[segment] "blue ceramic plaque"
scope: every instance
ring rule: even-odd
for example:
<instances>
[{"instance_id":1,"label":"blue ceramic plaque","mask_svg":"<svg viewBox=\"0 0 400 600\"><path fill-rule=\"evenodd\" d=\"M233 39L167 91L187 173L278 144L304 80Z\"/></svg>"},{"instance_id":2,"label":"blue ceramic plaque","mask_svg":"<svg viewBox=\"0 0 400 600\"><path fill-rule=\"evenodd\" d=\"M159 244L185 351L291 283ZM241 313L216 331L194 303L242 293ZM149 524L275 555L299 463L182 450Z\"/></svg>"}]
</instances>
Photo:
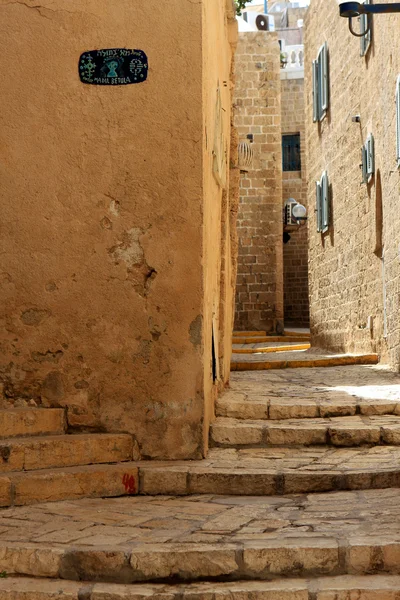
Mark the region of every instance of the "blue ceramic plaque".
<instances>
[{"instance_id":1,"label":"blue ceramic plaque","mask_svg":"<svg viewBox=\"0 0 400 600\"><path fill-rule=\"evenodd\" d=\"M80 56L79 65L79 72L80 80L84 83L96 85L124 85L140 83L146 81L148 72L148 63L146 54L142 51L122 48L116 48L114 49L103 49L85 52Z\"/></svg>"}]
</instances>

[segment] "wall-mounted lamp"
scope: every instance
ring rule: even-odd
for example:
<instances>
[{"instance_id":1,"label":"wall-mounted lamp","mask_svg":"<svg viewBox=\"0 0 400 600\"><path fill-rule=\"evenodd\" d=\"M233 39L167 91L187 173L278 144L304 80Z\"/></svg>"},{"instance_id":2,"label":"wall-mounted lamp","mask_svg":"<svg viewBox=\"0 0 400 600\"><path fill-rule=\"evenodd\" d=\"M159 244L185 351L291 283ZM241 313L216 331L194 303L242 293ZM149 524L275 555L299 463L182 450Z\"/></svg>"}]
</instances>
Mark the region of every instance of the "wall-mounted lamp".
<instances>
[{"instance_id":1,"label":"wall-mounted lamp","mask_svg":"<svg viewBox=\"0 0 400 600\"><path fill-rule=\"evenodd\" d=\"M367 4L350 1L336 0L339 5L340 15L341 16L349 19L349 28L352 34L357 37L361 37L365 35L370 31L371 25L371 16L374 14L383 14L400 12L400 3ZM366 30L359 34L354 31L352 25L352 18L357 17L364 14L368 16L368 25Z\"/></svg>"},{"instance_id":2,"label":"wall-mounted lamp","mask_svg":"<svg viewBox=\"0 0 400 600\"><path fill-rule=\"evenodd\" d=\"M284 225L301 225L307 221L307 211L305 207L299 203L293 198L289 198L285 203L283 211L283 217Z\"/></svg>"}]
</instances>

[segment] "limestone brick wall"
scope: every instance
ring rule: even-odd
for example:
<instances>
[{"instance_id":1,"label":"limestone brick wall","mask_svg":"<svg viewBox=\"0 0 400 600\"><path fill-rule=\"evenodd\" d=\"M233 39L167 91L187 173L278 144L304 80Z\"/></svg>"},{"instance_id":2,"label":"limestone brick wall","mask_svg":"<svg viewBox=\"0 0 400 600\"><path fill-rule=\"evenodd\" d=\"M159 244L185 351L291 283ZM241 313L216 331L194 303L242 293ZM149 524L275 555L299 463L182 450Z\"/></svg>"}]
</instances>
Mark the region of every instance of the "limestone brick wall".
<instances>
[{"instance_id":1,"label":"limestone brick wall","mask_svg":"<svg viewBox=\"0 0 400 600\"><path fill-rule=\"evenodd\" d=\"M240 33L236 58L235 122L240 141L249 141L246 136L253 135L254 162L250 171L241 178L240 201L238 219L238 232L239 244L236 298L235 328L243 330L273 330L283 322L283 261L282 238L282 176L280 66L278 36L275 32Z\"/></svg>"},{"instance_id":2,"label":"limestone brick wall","mask_svg":"<svg viewBox=\"0 0 400 600\"><path fill-rule=\"evenodd\" d=\"M146 0L70 0L67 11L63 0L35 5L29 0L24 3L1 2L0 44L3 60L13 68L5 71L0 116L1 239L0 266L0 407L25 404L65 407L70 430L125 431L135 436L143 458L198 458L205 455L207 434L218 384L227 381L226 371L213 378L212 330L220 353L230 353L231 341L219 335L221 293L227 304L226 322L232 323L232 289L221 290L221 264L232 259L220 239L230 237L230 230L224 227L223 196L230 193L229 184L232 38L230 29L236 27L231 0L203 0L196 2ZM135 85L96 86L81 83L78 71L79 56L87 50L134 47L146 52L150 69L146 82ZM214 144L218 144L221 174L229 174L220 185L214 174Z\"/></svg>"},{"instance_id":3,"label":"limestone brick wall","mask_svg":"<svg viewBox=\"0 0 400 600\"><path fill-rule=\"evenodd\" d=\"M335 350L380 352L383 361L398 369L400 365L400 345L399 292L400 272L399 251L400 235L399 190L400 180L396 161L395 88L400 69L399 14L374 16L372 45L366 57L360 57L360 40L350 35L346 20L340 17L336 3L323 0L312 0L305 22L306 59L305 64L307 160L309 175L308 197L310 206L315 205L315 181L319 179L323 170L327 170L330 184L331 226L326 234L317 234L315 219L312 211L309 225L310 243L309 263L310 267L311 322L313 343ZM328 42L330 69L330 107L326 117L321 124L312 123L312 62L324 41ZM375 137L375 175L368 185L361 184L360 149L370 132ZM360 123L351 121L354 115L360 115Z\"/></svg>"},{"instance_id":4,"label":"limestone brick wall","mask_svg":"<svg viewBox=\"0 0 400 600\"><path fill-rule=\"evenodd\" d=\"M291 197L307 207L307 189L305 147L304 79L301 73L290 74L283 71L281 83L282 121L282 134L300 134L301 158L301 171L283 171L283 206L287 199ZM307 225L303 225L299 228L293 228L290 232L291 240L283 246L284 278L284 301L285 323L309 326L308 267L308 244Z\"/></svg>"}]
</instances>

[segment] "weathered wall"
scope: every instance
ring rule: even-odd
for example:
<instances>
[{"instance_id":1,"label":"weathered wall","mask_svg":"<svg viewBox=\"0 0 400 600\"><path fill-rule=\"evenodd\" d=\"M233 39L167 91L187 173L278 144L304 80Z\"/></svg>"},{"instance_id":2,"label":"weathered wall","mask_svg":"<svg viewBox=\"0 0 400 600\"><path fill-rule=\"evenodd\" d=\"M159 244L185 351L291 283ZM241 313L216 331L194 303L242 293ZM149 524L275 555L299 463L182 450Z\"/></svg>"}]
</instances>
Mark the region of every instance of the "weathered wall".
<instances>
[{"instance_id":1,"label":"weathered wall","mask_svg":"<svg viewBox=\"0 0 400 600\"><path fill-rule=\"evenodd\" d=\"M304 79L302 73L293 72L282 73L286 78L281 80L282 126L282 134L300 134L301 156L301 171L283 171L283 206L287 199L291 197L307 207L307 188L305 150L305 122L304 99ZM299 228L290 230L291 240L283 246L284 275L284 303L285 323L309 326L308 270L308 245L307 226L303 225Z\"/></svg>"},{"instance_id":2,"label":"weathered wall","mask_svg":"<svg viewBox=\"0 0 400 600\"><path fill-rule=\"evenodd\" d=\"M4 62L13 66L3 91L0 117L1 237L1 380L4 386L3 406L31 399L39 405L68 407L69 427L134 433L143 457L190 458L204 455L204 433L210 414L210 311L219 301L220 230L216 233L215 256L211 261L204 231L216 213L211 211L210 195L215 191L205 181L204 170L210 168L211 149L204 146L204 127L209 118L203 91L209 86L214 108L216 70L222 80L229 77L230 56L220 61L211 76L204 72L203 27L210 22L204 15L209 3L169 0L167 7L157 0L138 1L70 0L67 10L61 0L47 4L1 2L0 43ZM84 50L119 47L140 48L149 55L149 80L139 85L100 87L81 84L78 77L78 58ZM224 0L220 1L211 39L226 36ZM229 125L229 101L226 93L223 100ZM225 39L219 51L223 56L229 46Z\"/></svg>"},{"instance_id":3,"label":"weathered wall","mask_svg":"<svg viewBox=\"0 0 400 600\"><path fill-rule=\"evenodd\" d=\"M230 149L233 61L233 56L237 38L237 25L234 6L232 0L203 0L203 110L204 114L203 137L203 180L204 202L203 214L204 224L203 233L204 351L205 410L203 435L205 449L208 443L208 426L214 415L214 401L218 392L229 381L232 331L233 327L233 299L234 293L233 266L230 239L229 204L230 183L232 194L235 187L234 179L230 182ZM218 154L219 164L217 169L214 154ZM213 359L215 362L213 375Z\"/></svg>"},{"instance_id":4,"label":"weathered wall","mask_svg":"<svg viewBox=\"0 0 400 600\"><path fill-rule=\"evenodd\" d=\"M236 59L235 121L240 140L246 141L247 135L253 134L254 161L251 169L241 180L238 226L239 248L236 299L235 328L243 330L273 330L281 327L283 319L283 261L282 238L282 162L281 139L280 57L277 33L240 33Z\"/></svg>"},{"instance_id":5,"label":"weathered wall","mask_svg":"<svg viewBox=\"0 0 400 600\"><path fill-rule=\"evenodd\" d=\"M319 179L323 170L327 169L331 188L332 224L328 233L323 235L317 233L314 214L310 211L310 256L311 325L313 342L336 350L355 351L379 351L383 361L400 368L399 282L400 278L399 245L400 217L399 210L399 174L396 162L395 101L396 78L400 72L399 15L382 15L374 18L373 42L366 58L360 56L360 41L348 32L347 22L339 16L338 8L335 3L322 0L312 0L306 19L306 55L305 74L306 98L307 166L309 173L309 206L315 205L315 181ZM312 89L311 78L312 62L324 40L328 41L330 60L330 108L326 118L320 125L312 123ZM374 134L376 175L369 185L360 185L360 149L369 133ZM386 301L387 339L383 338L385 317L383 297ZM364 329L370 315L372 319L372 330ZM361 123L352 122L352 115L361 115ZM380 237L381 233L384 247L384 274ZM381 222L381 205L383 212L383 226Z\"/></svg>"}]
</instances>

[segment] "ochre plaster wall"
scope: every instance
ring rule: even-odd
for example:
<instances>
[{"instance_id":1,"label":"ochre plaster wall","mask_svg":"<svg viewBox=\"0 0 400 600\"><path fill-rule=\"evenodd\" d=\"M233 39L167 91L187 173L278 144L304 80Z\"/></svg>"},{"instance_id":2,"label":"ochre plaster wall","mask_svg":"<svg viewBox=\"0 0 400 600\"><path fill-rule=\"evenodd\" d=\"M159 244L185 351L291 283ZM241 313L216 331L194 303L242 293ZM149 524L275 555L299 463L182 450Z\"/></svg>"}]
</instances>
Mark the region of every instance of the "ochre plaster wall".
<instances>
[{"instance_id":1,"label":"ochre plaster wall","mask_svg":"<svg viewBox=\"0 0 400 600\"><path fill-rule=\"evenodd\" d=\"M209 167L209 149L204 148L205 88L214 97L215 76L204 74L203 31L208 2L169 0L167 6L157 0L138 1L70 0L67 5L60 0L47 4L1 2L0 43L4 64L13 65L3 91L0 118L0 193L2 202L0 283L2 336L0 362L4 406L30 401L42 406L66 406L70 428L130 432L136 436L142 457L177 459L200 457L205 453L204 433L210 414L210 308L218 305L220 230L215 245L216 257L208 258L207 228L211 219L211 187L205 182L204 169ZM115 47L140 48L148 54L149 80L139 85L104 87L83 85L78 78L78 58L84 50ZM227 25L221 0L216 28L220 37ZM222 79L229 76L230 57L218 64ZM229 112L228 94L223 99Z\"/></svg>"},{"instance_id":2,"label":"ochre plaster wall","mask_svg":"<svg viewBox=\"0 0 400 600\"><path fill-rule=\"evenodd\" d=\"M306 19L306 55L305 68L308 189L309 206L315 205L315 183L321 176L323 170L327 170L330 184L331 226L327 234L317 234L314 212L310 211L309 233L310 237L310 278L312 339L314 343L334 350L355 351L378 351L383 361L398 369L400 365L400 325L399 284L400 280L399 237L400 227L399 198L400 182L396 159L395 89L400 66L399 14L374 16L372 44L366 57L360 57L360 41L349 33L346 21L340 17L337 4L323 0L312 0ZM330 66L330 110L320 125L312 123L312 62L324 41L328 42ZM375 137L375 176L368 185L361 185L361 147L370 132ZM386 303L387 339L384 338L385 313L384 298ZM360 115L361 123L351 122L354 115ZM371 316L372 329L365 328Z\"/></svg>"},{"instance_id":3,"label":"ochre plaster wall","mask_svg":"<svg viewBox=\"0 0 400 600\"><path fill-rule=\"evenodd\" d=\"M247 135L253 135L254 161L248 173L241 178L240 199L238 218L238 230L239 244L236 298L235 328L241 330L265 330L270 331L283 329L283 317L282 178L280 57L277 33L258 32L240 34L236 58L235 120L240 140L248 142Z\"/></svg>"}]
</instances>

